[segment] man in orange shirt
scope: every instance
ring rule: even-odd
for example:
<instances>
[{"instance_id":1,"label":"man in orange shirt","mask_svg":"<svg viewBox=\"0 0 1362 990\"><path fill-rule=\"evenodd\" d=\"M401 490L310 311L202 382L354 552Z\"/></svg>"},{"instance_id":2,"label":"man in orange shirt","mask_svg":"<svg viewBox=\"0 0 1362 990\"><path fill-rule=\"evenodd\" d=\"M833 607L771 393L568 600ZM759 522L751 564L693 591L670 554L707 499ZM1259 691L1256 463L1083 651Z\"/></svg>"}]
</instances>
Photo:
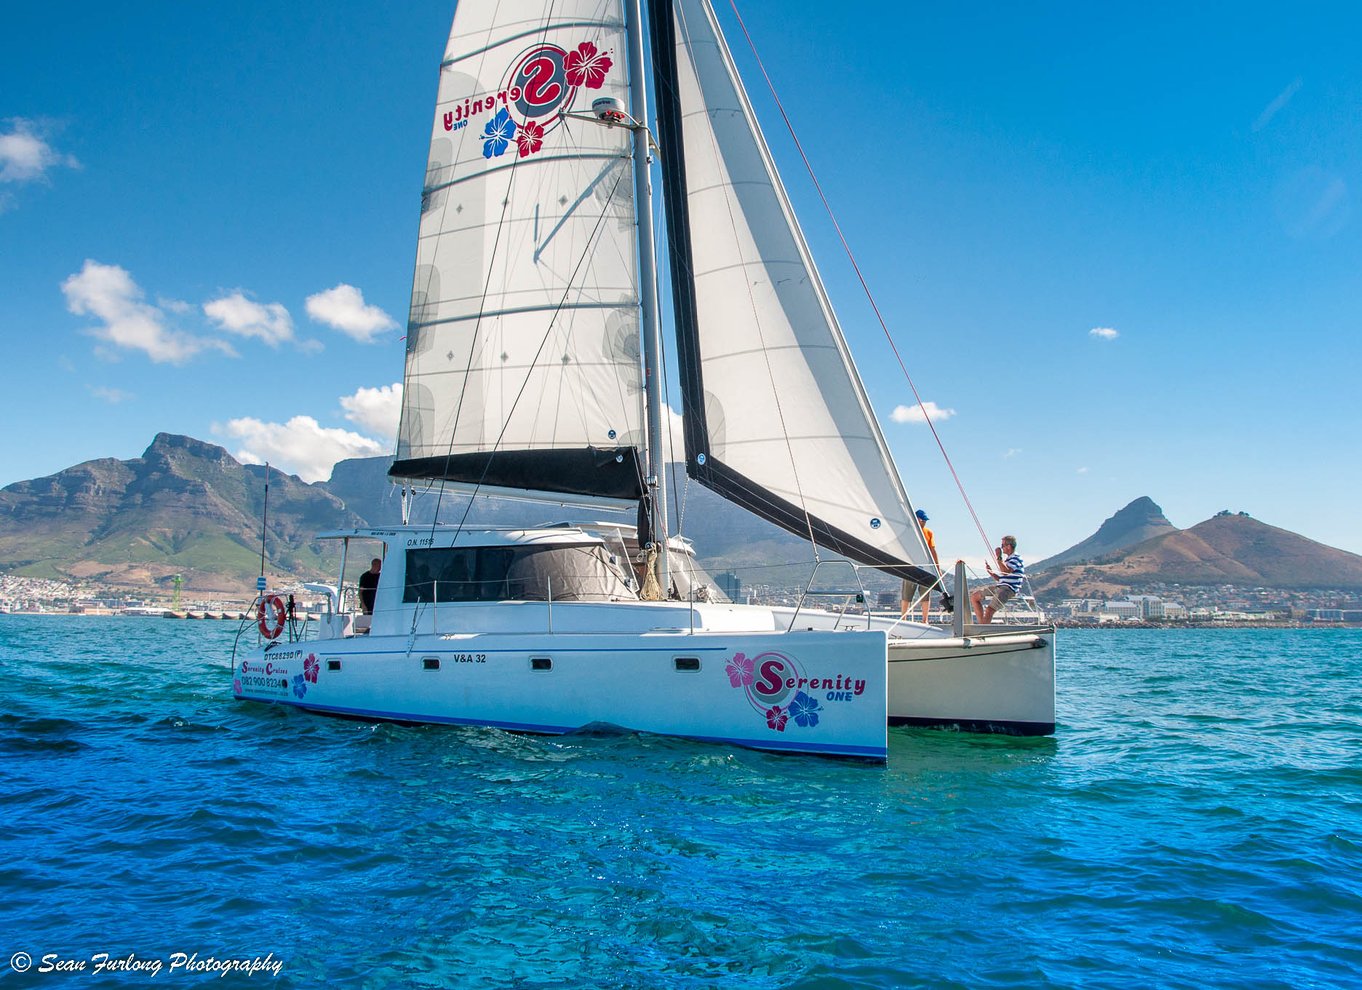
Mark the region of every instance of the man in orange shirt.
<instances>
[{"instance_id":1,"label":"man in orange shirt","mask_svg":"<svg viewBox=\"0 0 1362 990\"><path fill-rule=\"evenodd\" d=\"M940 573L940 563L934 540L934 533L926 524L929 518L923 509L917 509L916 515L927 547L935 564L938 574ZM901 618L906 618L914 591L918 587L905 580L902 584L901 595ZM930 605L930 590L922 596L922 623L929 623Z\"/></svg>"}]
</instances>

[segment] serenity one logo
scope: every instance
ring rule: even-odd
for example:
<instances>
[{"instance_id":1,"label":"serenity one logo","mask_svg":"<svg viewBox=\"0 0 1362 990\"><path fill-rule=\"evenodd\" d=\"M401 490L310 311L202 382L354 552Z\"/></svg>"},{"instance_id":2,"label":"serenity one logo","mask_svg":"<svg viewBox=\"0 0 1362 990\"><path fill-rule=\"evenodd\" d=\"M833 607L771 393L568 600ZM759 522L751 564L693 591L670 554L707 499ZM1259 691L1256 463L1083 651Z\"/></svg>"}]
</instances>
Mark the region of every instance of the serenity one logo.
<instances>
[{"instance_id":1,"label":"serenity one logo","mask_svg":"<svg viewBox=\"0 0 1362 990\"><path fill-rule=\"evenodd\" d=\"M814 677L806 675L793 657L778 652L766 652L751 658L738 651L724 667L732 687L743 689L750 703L766 720L769 729L784 732L791 721L803 728L816 728L826 710L814 692L824 692L823 699L829 702L849 702L861 696L867 688L866 680L839 673L836 677Z\"/></svg>"},{"instance_id":2,"label":"serenity one logo","mask_svg":"<svg viewBox=\"0 0 1362 990\"><path fill-rule=\"evenodd\" d=\"M570 107L579 89L600 89L614 63L611 53L601 51L594 42L581 42L572 52L549 43L536 44L516 60L505 86L497 92L465 99L442 114L445 131L461 130L471 119L492 114L482 129L483 156L488 159L502 156L514 141L519 157L523 158L540 150L546 133L557 125L559 112Z\"/></svg>"}]
</instances>

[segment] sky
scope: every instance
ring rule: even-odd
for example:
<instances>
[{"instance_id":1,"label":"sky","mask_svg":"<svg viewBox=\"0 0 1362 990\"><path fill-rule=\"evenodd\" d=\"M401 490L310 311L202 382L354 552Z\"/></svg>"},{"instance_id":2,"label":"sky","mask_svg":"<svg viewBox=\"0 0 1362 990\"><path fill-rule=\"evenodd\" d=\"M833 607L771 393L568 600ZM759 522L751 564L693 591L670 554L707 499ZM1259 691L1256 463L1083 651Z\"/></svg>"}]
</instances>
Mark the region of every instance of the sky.
<instances>
[{"instance_id":1,"label":"sky","mask_svg":"<svg viewBox=\"0 0 1362 990\"><path fill-rule=\"evenodd\" d=\"M1148 495L1182 528L1227 509L1362 554L1355 509L1362 486L1362 220L1356 200L1362 187L1362 8L1347 4L816 4L806 0L741 0L737 7L917 388L904 378L779 118L728 0L718 10L912 500L929 512L943 558L974 557L1009 532L1032 561L1076 544L1132 499ZM0 40L0 326L9 427L0 438L0 485L43 476L95 457L137 458L159 432L184 433L318 481L338 458L392 453L421 190L437 76L454 4L424 0L395 4L245 0L228 6L162 2L7 5Z\"/></svg>"}]
</instances>

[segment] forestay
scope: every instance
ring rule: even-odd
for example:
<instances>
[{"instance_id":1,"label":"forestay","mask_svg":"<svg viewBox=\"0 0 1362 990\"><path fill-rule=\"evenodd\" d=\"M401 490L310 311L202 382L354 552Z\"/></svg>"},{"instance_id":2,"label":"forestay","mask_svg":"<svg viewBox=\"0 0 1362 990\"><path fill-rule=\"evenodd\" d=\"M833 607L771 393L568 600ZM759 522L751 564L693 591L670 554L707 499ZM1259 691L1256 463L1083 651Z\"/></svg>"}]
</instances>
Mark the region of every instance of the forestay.
<instances>
[{"instance_id":1,"label":"forestay","mask_svg":"<svg viewBox=\"0 0 1362 990\"><path fill-rule=\"evenodd\" d=\"M565 0L544 15L537 4L458 4L442 69L421 212L420 234L408 329L404 400L395 462L390 472L394 477L447 479L462 488L519 489L630 499L641 495L642 375L639 357L637 249L629 130L560 118L560 112L587 112L593 100L610 95L628 105L627 63L621 0Z\"/></svg>"}]
</instances>

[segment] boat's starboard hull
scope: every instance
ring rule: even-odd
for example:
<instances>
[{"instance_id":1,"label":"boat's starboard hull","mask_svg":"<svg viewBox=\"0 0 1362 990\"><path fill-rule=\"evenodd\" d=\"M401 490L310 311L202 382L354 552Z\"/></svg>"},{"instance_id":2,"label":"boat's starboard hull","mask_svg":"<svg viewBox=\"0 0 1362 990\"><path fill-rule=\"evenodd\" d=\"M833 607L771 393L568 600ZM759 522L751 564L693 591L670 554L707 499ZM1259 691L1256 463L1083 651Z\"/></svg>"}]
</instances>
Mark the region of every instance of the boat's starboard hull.
<instances>
[{"instance_id":1,"label":"boat's starboard hull","mask_svg":"<svg viewBox=\"0 0 1362 990\"><path fill-rule=\"evenodd\" d=\"M248 654L236 663L233 692L238 699L290 704L316 712L377 720L492 726L514 731L558 734L605 726L775 751L885 759L887 755L887 641L884 633L868 631L788 633L717 633L585 634L529 637L515 634L450 637L362 637L283 644Z\"/></svg>"}]
</instances>

